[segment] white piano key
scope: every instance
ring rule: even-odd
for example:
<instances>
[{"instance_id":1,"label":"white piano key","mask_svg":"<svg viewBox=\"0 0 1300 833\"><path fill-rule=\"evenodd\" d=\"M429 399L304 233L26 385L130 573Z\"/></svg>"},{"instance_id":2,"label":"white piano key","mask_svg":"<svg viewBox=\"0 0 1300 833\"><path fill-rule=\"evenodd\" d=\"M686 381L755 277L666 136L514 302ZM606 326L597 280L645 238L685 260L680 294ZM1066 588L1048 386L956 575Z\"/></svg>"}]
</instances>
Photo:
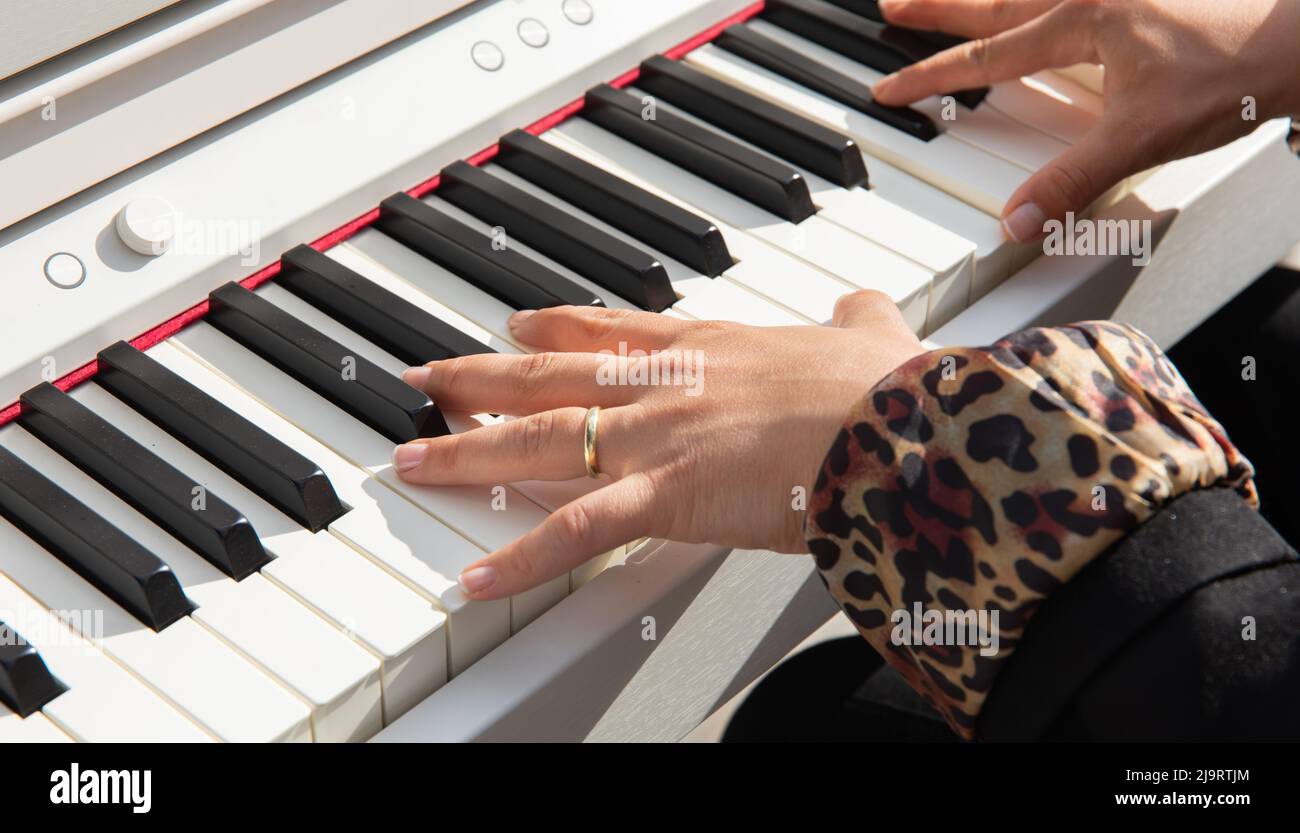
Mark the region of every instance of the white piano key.
<instances>
[{"instance_id":1,"label":"white piano key","mask_svg":"<svg viewBox=\"0 0 1300 833\"><path fill-rule=\"evenodd\" d=\"M673 308L699 320L728 320L753 326L798 326L809 321L775 306L723 275L716 278L710 278L645 243L497 165L487 165L486 170L496 176L604 232L656 257L664 266L680 299Z\"/></svg>"},{"instance_id":2,"label":"white piano key","mask_svg":"<svg viewBox=\"0 0 1300 833\"><path fill-rule=\"evenodd\" d=\"M268 672L290 686L312 706L313 734L316 742L364 741L382 729L383 718L379 660L257 573L238 583L238 590L222 586L220 594L198 593L196 600L201 605L193 616Z\"/></svg>"},{"instance_id":3,"label":"white piano key","mask_svg":"<svg viewBox=\"0 0 1300 833\"><path fill-rule=\"evenodd\" d=\"M931 274L917 265L816 215L795 226L693 175L652 154L583 120L574 120L550 131L565 139L564 148L582 148L579 154L620 176L760 238L788 254L826 272L846 284L846 292L860 287L884 291L898 304L909 324L919 333L924 330L928 309Z\"/></svg>"},{"instance_id":4,"label":"white piano key","mask_svg":"<svg viewBox=\"0 0 1300 833\"><path fill-rule=\"evenodd\" d=\"M411 303L472 338L500 353L517 353L521 351L519 347L473 321L400 277L391 271L382 267L359 250L346 244L340 244L323 253L377 285ZM360 233L367 237L384 235L369 231ZM449 274L448 281L455 280Z\"/></svg>"},{"instance_id":5,"label":"white piano key","mask_svg":"<svg viewBox=\"0 0 1300 833\"><path fill-rule=\"evenodd\" d=\"M665 187L682 196L690 195L709 203L709 210L718 212L732 222L761 236L780 247L856 287L877 289L888 294L903 311L905 318L919 331L923 331L934 274L872 238L854 240L855 235L846 234L832 219L819 214L796 224L785 221L674 166L675 177ZM745 140L721 130L690 113L660 101L659 108L764 155L776 157ZM795 165L779 159L806 177L816 203L818 186L823 194L832 189L850 193ZM668 165L667 161L654 157L659 164ZM702 192L696 184L708 186Z\"/></svg>"},{"instance_id":6,"label":"white piano key","mask_svg":"<svg viewBox=\"0 0 1300 833\"><path fill-rule=\"evenodd\" d=\"M640 309L609 290L595 284L576 272L544 255L537 250L511 237L508 244L511 249L546 266L546 267L588 290L601 299L607 308L634 310ZM426 197L424 201L477 231L484 234L490 234L492 227L476 217L436 197L436 191L434 196ZM683 318L689 317L671 308L660 314ZM516 310L502 304L507 313L501 320L503 327L505 318ZM466 289L478 292L475 288L466 285ZM464 297L465 293L461 292L457 296ZM417 273L424 272L417 267ZM440 293L434 297L443 297Z\"/></svg>"},{"instance_id":7,"label":"white piano key","mask_svg":"<svg viewBox=\"0 0 1300 833\"><path fill-rule=\"evenodd\" d=\"M605 288L594 283L573 270L548 257L536 249L512 237L507 237L507 244L510 249L544 265L551 270L590 291L602 300L607 308L611 308L635 310L640 308ZM438 197L436 191L431 195L424 198L424 202L449 215L484 235L491 236L493 226L481 220L477 217Z\"/></svg>"},{"instance_id":8,"label":"white piano key","mask_svg":"<svg viewBox=\"0 0 1300 833\"><path fill-rule=\"evenodd\" d=\"M3 573L87 640L92 642L180 711L216 737L229 741L311 741L311 714L307 705L188 616L157 633L149 629L6 520L0 519L0 550L5 553ZM7 443L16 429L0 430L0 442Z\"/></svg>"},{"instance_id":9,"label":"white piano key","mask_svg":"<svg viewBox=\"0 0 1300 833\"><path fill-rule=\"evenodd\" d=\"M4 575L0 573L0 612L40 654L52 674L67 686L67 690L43 707L41 713L70 737L81 742L210 742L211 737L120 666L50 613L45 606L34 599Z\"/></svg>"},{"instance_id":10,"label":"white piano key","mask_svg":"<svg viewBox=\"0 0 1300 833\"><path fill-rule=\"evenodd\" d=\"M504 340L508 329L506 321L514 310L461 281L442 268L382 234L367 230L327 252L367 277L391 276L414 286ZM732 255L741 263L726 272L729 277L811 321L828 320L835 299L851 288L778 252L724 224L719 224ZM739 276L740 271L753 269L754 261L785 264L782 269L762 272L768 277L766 290ZM662 314L685 317L671 309Z\"/></svg>"},{"instance_id":11,"label":"white piano key","mask_svg":"<svg viewBox=\"0 0 1300 833\"><path fill-rule=\"evenodd\" d=\"M464 281L448 270L376 230L366 229L341 244L330 249L326 254L368 278L406 285L459 317L460 321L450 318L442 319L468 332L487 333L492 339L486 343L501 352L524 352L524 347L513 340L507 322L515 309Z\"/></svg>"},{"instance_id":12,"label":"white piano key","mask_svg":"<svg viewBox=\"0 0 1300 833\"><path fill-rule=\"evenodd\" d=\"M725 62L731 69L730 81L742 83L747 90L774 103L800 113L854 138L868 157L880 158L995 216L1028 175L1026 169L943 132L927 143L833 100L820 95L734 56L719 54L722 50L713 50L717 62ZM819 59L811 50L809 42L778 29L772 37ZM776 27L764 26L761 32L768 34ZM761 21L750 21L757 28Z\"/></svg>"},{"instance_id":13,"label":"white piano key","mask_svg":"<svg viewBox=\"0 0 1300 833\"><path fill-rule=\"evenodd\" d=\"M484 556L486 551L418 507L419 501L406 498L245 391L176 340L152 347L148 354L319 465L350 510L330 525L329 531L448 613L449 674L458 674L510 635L510 602L468 602L456 583L460 570ZM491 491L480 489L452 488L439 490L440 504L460 523L490 533L499 514L491 509ZM218 354L228 344L237 369L264 376L276 384L277 372L204 323L188 329L193 343ZM332 408L320 410L347 428L351 417L328 415ZM314 407L310 398L297 393L298 407ZM526 503L521 496L516 496L514 503Z\"/></svg>"},{"instance_id":14,"label":"white piano key","mask_svg":"<svg viewBox=\"0 0 1300 833\"><path fill-rule=\"evenodd\" d=\"M931 332L965 309L968 304L976 267L976 244L885 199L878 190L844 189L810 174L807 178L815 200L822 208L820 216L862 236L869 238L918 264L931 274L930 299L925 332Z\"/></svg>"},{"instance_id":15,"label":"white piano key","mask_svg":"<svg viewBox=\"0 0 1300 833\"><path fill-rule=\"evenodd\" d=\"M74 740L62 731L42 713L38 711L24 718L13 712L4 704L0 704L0 744L33 743L70 743Z\"/></svg>"},{"instance_id":16,"label":"white piano key","mask_svg":"<svg viewBox=\"0 0 1300 833\"><path fill-rule=\"evenodd\" d=\"M363 254L360 250L344 246L337 246L329 250L326 254L366 278L430 313L436 315L439 319L503 354L517 354L522 352L519 348L450 309L403 280L391 271ZM593 482L586 478L565 482L530 481L514 484L515 488L545 509L551 511L593 490ZM449 412L445 414L452 431L465 430L469 418L485 424L487 415L467 415ZM380 362L397 361L392 356L380 350L371 358ZM381 235L375 235L379 241L388 239ZM454 281L455 277L449 276L448 281Z\"/></svg>"},{"instance_id":17,"label":"white piano key","mask_svg":"<svg viewBox=\"0 0 1300 833\"><path fill-rule=\"evenodd\" d=\"M1072 83L1053 75L1060 83L1053 86L1052 82L1043 80L1044 72L1021 79L993 85L985 103L1019 122L1068 144L1074 144L1082 140L1096 124L1099 114L1089 106L1081 106L1055 88Z\"/></svg>"},{"instance_id":18,"label":"white piano key","mask_svg":"<svg viewBox=\"0 0 1300 833\"><path fill-rule=\"evenodd\" d=\"M342 456L372 473L385 483L485 549L496 549L535 527L545 517L540 509L527 500L511 500L509 510L497 512L492 509L493 493L490 486L415 486L399 479L391 469L392 443L343 411L327 403L291 377L205 323L199 323L177 334L171 341L205 363L255 399Z\"/></svg>"},{"instance_id":19,"label":"white piano key","mask_svg":"<svg viewBox=\"0 0 1300 833\"><path fill-rule=\"evenodd\" d=\"M314 738L319 741L363 740L383 728L378 660L257 573L238 582L228 577L32 435L19 429L5 439L6 447L164 561L170 567L196 608L190 617L304 699L311 707Z\"/></svg>"},{"instance_id":20,"label":"white piano key","mask_svg":"<svg viewBox=\"0 0 1300 833\"><path fill-rule=\"evenodd\" d=\"M350 329L286 290L273 284L266 284L258 290L263 297L330 337L356 351L358 355L398 376L406 368L406 364ZM518 630L560 600L568 591L568 578L561 576L528 591L511 600L512 630ZM470 430L478 424L471 416L449 413L446 418L453 431ZM515 489L529 499L534 492L545 494L551 491L551 484L534 480L527 489Z\"/></svg>"},{"instance_id":21,"label":"white piano key","mask_svg":"<svg viewBox=\"0 0 1300 833\"><path fill-rule=\"evenodd\" d=\"M973 243L976 247L969 305L1012 274L1013 254L1018 245L1006 239L998 219L882 160L869 158L872 191Z\"/></svg>"},{"instance_id":22,"label":"white piano key","mask_svg":"<svg viewBox=\"0 0 1300 833\"><path fill-rule=\"evenodd\" d=\"M1022 81L1031 87L1069 104L1074 108L1084 110L1096 118L1104 114L1104 100L1100 94L1055 71L1044 70L1025 77Z\"/></svg>"},{"instance_id":23,"label":"white piano key","mask_svg":"<svg viewBox=\"0 0 1300 833\"><path fill-rule=\"evenodd\" d=\"M445 305L416 287L388 267L365 254L359 249L341 245L328 250L326 254L371 281L434 315L447 324L505 354L516 354L524 351ZM543 508L551 511L592 490L590 478L582 478L565 483L553 483L538 481L529 481L515 485ZM422 260L419 255L381 235L366 238L375 242L376 255L384 259L390 248L384 244L385 240L410 256ZM396 264L399 268L408 260L403 259ZM449 281L455 280L453 276L448 276Z\"/></svg>"},{"instance_id":24,"label":"white piano key","mask_svg":"<svg viewBox=\"0 0 1300 833\"><path fill-rule=\"evenodd\" d=\"M946 229L887 200L877 191L864 188L844 188L788 161L782 160L797 170L807 183L815 204L819 207L818 217L843 227L905 259L907 263L924 268L930 273L930 300L925 332L935 329L967 307L974 270L975 244ZM734 57L720 50L699 49L687 58L698 56L697 67L728 81L729 64L717 60L717 56ZM759 153L772 155L745 140L728 134L728 138ZM677 115L709 129L714 128L691 114L674 110ZM869 174L877 163L868 159ZM879 266L868 261L863 267Z\"/></svg>"},{"instance_id":25,"label":"white piano key","mask_svg":"<svg viewBox=\"0 0 1300 833\"><path fill-rule=\"evenodd\" d=\"M98 386L88 385L73 391L73 396L151 451L242 511L274 558L261 572L266 578L380 657L385 722L393 720L447 681L445 614L328 532L314 534L261 499L218 468Z\"/></svg>"},{"instance_id":26,"label":"white piano key","mask_svg":"<svg viewBox=\"0 0 1300 833\"><path fill-rule=\"evenodd\" d=\"M767 299L783 306L812 321L823 323L830 321L836 299L857 288L782 251L776 246L740 230L677 197L661 190L625 169L620 169L607 159L557 131L553 130L543 135L543 139L588 162L616 171L620 178L670 201L699 213L714 223L720 230L736 263L725 272L728 277Z\"/></svg>"},{"instance_id":27,"label":"white piano key","mask_svg":"<svg viewBox=\"0 0 1300 833\"><path fill-rule=\"evenodd\" d=\"M1051 71L1058 75L1099 97L1104 94L1104 66L1084 63Z\"/></svg>"},{"instance_id":28,"label":"white piano key","mask_svg":"<svg viewBox=\"0 0 1300 833\"><path fill-rule=\"evenodd\" d=\"M940 96L934 96L910 105L916 110L930 117L945 134L974 146L1029 171L1033 171L1055 158L1068 147L1067 143L1038 130L1025 130L1023 125L994 109L981 106L971 109L956 104L948 109ZM755 29L829 67L867 85L874 85L886 74L852 60L792 33L759 20L749 24ZM1024 95L1034 95L1033 90L1027 90ZM953 115L953 120L945 119L944 115Z\"/></svg>"}]
</instances>

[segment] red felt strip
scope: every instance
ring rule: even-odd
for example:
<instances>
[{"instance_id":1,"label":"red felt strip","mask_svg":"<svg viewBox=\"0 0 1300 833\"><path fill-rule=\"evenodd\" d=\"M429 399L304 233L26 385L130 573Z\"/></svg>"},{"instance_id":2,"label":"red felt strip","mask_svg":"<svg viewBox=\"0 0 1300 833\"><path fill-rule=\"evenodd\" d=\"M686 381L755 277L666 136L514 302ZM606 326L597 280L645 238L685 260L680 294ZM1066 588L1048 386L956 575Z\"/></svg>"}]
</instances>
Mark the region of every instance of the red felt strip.
<instances>
[{"instance_id":1,"label":"red felt strip","mask_svg":"<svg viewBox=\"0 0 1300 833\"><path fill-rule=\"evenodd\" d=\"M165 340L207 314L209 303L205 300L131 340L133 346L143 351ZM663 53L674 60L713 40L726 28L749 19L761 12L765 3L761 0ZM372 224L378 219L379 209L375 208L328 233L309 245L321 252L344 241ZM525 128L530 134L540 135L579 113L585 104L582 98L567 104ZM97 371L97 362L93 360L53 382L57 387L66 392L94 376ZM279 273L280 265L278 261L241 280L241 284L251 290L273 279ZM412 197L420 198L436 190L441 178L436 175L406 190ZM498 154L499 146L494 144L469 157L466 161L475 166L484 165ZM622 88L633 84L639 76L639 69L634 68L610 82L613 87ZM13 403L0 410L0 427L20 416L20 403Z\"/></svg>"}]
</instances>

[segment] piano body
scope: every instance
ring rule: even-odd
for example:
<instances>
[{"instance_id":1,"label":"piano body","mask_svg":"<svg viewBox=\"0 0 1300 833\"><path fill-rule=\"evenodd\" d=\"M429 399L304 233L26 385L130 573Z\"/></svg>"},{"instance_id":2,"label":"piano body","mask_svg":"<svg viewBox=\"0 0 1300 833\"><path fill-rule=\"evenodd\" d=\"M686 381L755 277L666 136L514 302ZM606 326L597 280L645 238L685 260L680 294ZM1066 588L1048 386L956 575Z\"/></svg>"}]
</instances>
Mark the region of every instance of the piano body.
<instances>
[{"instance_id":1,"label":"piano body","mask_svg":"<svg viewBox=\"0 0 1300 833\"><path fill-rule=\"evenodd\" d=\"M6 292L0 336L0 621L25 640L0 646L0 740L678 740L836 612L805 558L650 540L630 544L558 581L505 602L468 604L455 588L458 569L530 527L591 484L507 483L495 488L423 488L400 483L388 463L393 440L495 417L442 414L394 386L393 374L429 352L516 351L505 317L527 303L595 303L764 325L825 322L837 296L861 287L887 291L933 345L984 342L1024 325L1110 317L1135 324L1170 346L1300 241L1300 171L1285 122L1266 123L1234 145L1137 176L1093 207L1094 220L1151 221L1156 246L1145 266L1122 254L1048 256L1001 240L996 213L1029 172L1087 131L1099 112L1099 67L1079 67L998 85L943 117L946 101L922 102L911 114L879 113L861 94L882 69L870 48L880 32L869 2L805 0L482 0L192 0L109 4L56 28L23 1L0 46L0 271ZM73 34L49 43L22 26ZM504 231L509 257L486 255Z\"/></svg>"}]
</instances>

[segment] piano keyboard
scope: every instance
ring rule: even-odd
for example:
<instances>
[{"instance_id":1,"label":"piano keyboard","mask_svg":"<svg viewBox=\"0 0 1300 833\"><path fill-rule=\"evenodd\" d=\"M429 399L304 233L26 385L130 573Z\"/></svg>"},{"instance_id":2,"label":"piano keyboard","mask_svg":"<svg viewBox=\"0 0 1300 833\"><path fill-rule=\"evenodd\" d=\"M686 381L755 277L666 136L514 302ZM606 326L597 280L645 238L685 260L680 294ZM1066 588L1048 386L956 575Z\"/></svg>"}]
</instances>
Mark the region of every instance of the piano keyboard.
<instances>
[{"instance_id":1,"label":"piano keyboard","mask_svg":"<svg viewBox=\"0 0 1300 833\"><path fill-rule=\"evenodd\" d=\"M673 0L635 11L607 3L529 2L488 3L331 83L151 164L136 177L95 188L53 222L26 221L0 239L0 267L28 273L55 235L95 228L96 243L71 251L86 268L84 287L37 286L33 307L14 313L0 375L0 400L21 394L22 410L0 429L0 619L25 642L0 648L0 741L109 739L347 741L371 738L627 554L627 547L512 600L469 604L456 587L459 570L539 524L548 513L596 485L591 481L432 488L402 482L389 464L393 443L471 429L502 417L446 412L397 378L411 364L480 352L525 352L506 325L514 310L564 304L598 305L767 326L828 322L836 298L861 287L887 292L919 335L938 329L1027 264L1036 252L1004 242L996 215L1027 174L1081 137L1101 112L1097 93L1056 72L961 95L955 121L941 99L890 111L871 102L868 85L926 45L903 50L873 19L872 4L787 0L758 4ZM403 77L391 103L411 89L410 61L449 63L480 100L501 74L527 99L528 47L514 45L498 72L473 66L468 46L527 11L550 27L551 45L548 102L583 96L563 117L512 130L506 106L479 122L465 115L462 135L507 131L471 164L442 140L386 160L385 113L366 124L321 121L337 100ZM246 281L229 253L170 251L155 257L129 253L103 220L146 187L199 216L213 216L183 184L197 169L242 171L249 194L215 182L207 202L265 216L262 240L285 251L277 266ZM296 162L293 150L259 144L261 128L297 116L297 141L328 146ZM64 390L40 379L43 366L71 369L97 358L91 381ZM396 194L391 183L429 156L442 166L436 181ZM123 342L207 296L202 319ZM665 51L686 23L720 20L740 13L683 48ZM425 104L411 106L399 141L412 143ZM378 205L343 232L303 245L342 220ZM602 84L613 60L640 71ZM353 169L349 142L373 147Z\"/></svg>"}]
</instances>

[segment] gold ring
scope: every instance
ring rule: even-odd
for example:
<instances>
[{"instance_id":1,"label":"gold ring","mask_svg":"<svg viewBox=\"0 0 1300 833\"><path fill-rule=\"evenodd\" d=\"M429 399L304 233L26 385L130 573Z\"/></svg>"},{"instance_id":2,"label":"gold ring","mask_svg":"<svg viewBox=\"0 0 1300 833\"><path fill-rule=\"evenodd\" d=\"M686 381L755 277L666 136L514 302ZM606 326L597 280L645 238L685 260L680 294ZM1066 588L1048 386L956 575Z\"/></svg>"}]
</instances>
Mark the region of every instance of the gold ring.
<instances>
[{"instance_id":1,"label":"gold ring","mask_svg":"<svg viewBox=\"0 0 1300 833\"><path fill-rule=\"evenodd\" d=\"M596 445L600 406L588 408L585 419L584 444L584 460L588 476L596 479L601 473L597 464L597 450Z\"/></svg>"}]
</instances>

